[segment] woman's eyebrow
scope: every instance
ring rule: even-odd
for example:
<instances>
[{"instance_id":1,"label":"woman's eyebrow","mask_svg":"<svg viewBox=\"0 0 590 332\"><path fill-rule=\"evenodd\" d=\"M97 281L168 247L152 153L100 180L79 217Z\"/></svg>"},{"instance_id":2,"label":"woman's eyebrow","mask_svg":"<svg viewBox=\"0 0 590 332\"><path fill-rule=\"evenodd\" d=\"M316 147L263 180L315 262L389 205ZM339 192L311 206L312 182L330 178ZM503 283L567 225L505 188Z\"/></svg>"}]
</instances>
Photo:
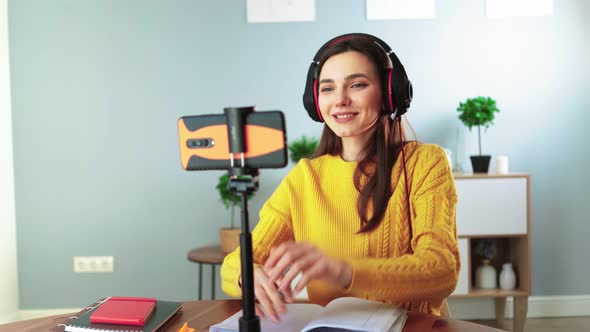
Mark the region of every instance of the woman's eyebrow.
<instances>
[{"instance_id":1,"label":"woman's eyebrow","mask_svg":"<svg viewBox=\"0 0 590 332\"><path fill-rule=\"evenodd\" d=\"M354 73L356 74L351 74L345 77L345 81L347 81L361 77L369 79L368 78L368 76L362 73ZM320 84L325 83L333 83L334 81L333 79L327 78L319 81Z\"/></svg>"}]
</instances>

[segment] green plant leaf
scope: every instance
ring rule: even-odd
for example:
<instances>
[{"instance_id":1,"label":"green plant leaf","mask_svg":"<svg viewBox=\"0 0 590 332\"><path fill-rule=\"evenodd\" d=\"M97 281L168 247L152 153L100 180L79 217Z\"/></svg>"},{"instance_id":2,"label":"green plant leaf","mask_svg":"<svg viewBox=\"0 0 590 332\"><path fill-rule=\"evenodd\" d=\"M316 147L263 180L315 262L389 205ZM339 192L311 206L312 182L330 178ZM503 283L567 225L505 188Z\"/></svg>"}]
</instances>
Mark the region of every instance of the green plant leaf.
<instances>
[{"instance_id":1,"label":"green plant leaf","mask_svg":"<svg viewBox=\"0 0 590 332\"><path fill-rule=\"evenodd\" d=\"M487 97L478 96L474 98L469 98L464 102L460 102L457 111L460 112L459 119L469 128L470 132L473 126L478 126L478 139L479 155L481 155L481 141L480 128L482 125L485 129L494 124L493 122L495 115L494 113L499 112L494 99Z\"/></svg>"},{"instance_id":2,"label":"green plant leaf","mask_svg":"<svg viewBox=\"0 0 590 332\"><path fill-rule=\"evenodd\" d=\"M482 126L486 128L494 124L493 121L495 117L495 113L500 111L499 110L496 105L496 101L492 98L479 96L474 98L469 98L464 102L460 102L457 112L460 112L459 119L471 130L475 126Z\"/></svg>"},{"instance_id":3,"label":"green plant leaf","mask_svg":"<svg viewBox=\"0 0 590 332\"><path fill-rule=\"evenodd\" d=\"M307 158L311 157L317 148L319 143L316 138L307 138L306 136L302 136L302 137L289 143L288 148L290 152L290 160L296 163L303 158Z\"/></svg>"}]
</instances>

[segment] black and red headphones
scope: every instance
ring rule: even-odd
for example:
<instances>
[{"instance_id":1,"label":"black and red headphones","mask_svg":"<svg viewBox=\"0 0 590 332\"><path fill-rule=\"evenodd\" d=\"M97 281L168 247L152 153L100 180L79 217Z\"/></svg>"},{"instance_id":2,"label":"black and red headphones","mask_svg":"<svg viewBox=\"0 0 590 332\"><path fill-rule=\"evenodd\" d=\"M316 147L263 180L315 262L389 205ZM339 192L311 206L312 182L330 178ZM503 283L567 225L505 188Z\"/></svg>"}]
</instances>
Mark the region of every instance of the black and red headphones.
<instances>
[{"instance_id":1,"label":"black and red headphones","mask_svg":"<svg viewBox=\"0 0 590 332\"><path fill-rule=\"evenodd\" d=\"M375 43L386 53L393 67L383 70L381 79L387 114L392 119L397 116L400 116L407 112L411 102L413 93L412 85L401 62L389 46L385 42L378 38L369 34L359 33L351 33L336 37L328 41L318 50L309 68L303 98L303 104L309 115L315 121L320 122L324 122L318 104L318 74L319 58L324 50L342 41L355 38L366 38L371 40Z\"/></svg>"}]
</instances>

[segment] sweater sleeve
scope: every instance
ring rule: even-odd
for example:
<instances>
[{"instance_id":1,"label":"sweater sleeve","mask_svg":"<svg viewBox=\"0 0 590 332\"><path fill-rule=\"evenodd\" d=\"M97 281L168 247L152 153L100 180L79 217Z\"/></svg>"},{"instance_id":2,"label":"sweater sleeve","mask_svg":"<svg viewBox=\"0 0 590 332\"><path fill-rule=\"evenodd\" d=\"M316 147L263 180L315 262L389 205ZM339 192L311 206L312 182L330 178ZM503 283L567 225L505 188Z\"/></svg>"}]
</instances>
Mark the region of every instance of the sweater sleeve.
<instances>
[{"instance_id":1,"label":"sweater sleeve","mask_svg":"<svg viewBox=\"0 0 590 332\"><path fill-rule=\"evenodd\" d=\"M443 150L437 147L427 157L425 161L418 161L415 170L411 197L412 225L411 245L413 253L393 258L368 258L350 260L349 262L353 267L353 279L348 291L353 296L392 300L398 302L439 301L449 296L456 286L460 265L456 229L456 211L457 197L452 173Z\"/></svg>"},{"instance_id":2,"label":"sweater sleeve","mask_svg":"<svg viewBox=\"0 0 590 332\"><path fill-rule=\"evenodd\" d=\"M291 223L289 197L288 191L289 189L288 180L283 181L263 206L260 211L260 218L258 223L252 232L252 237L253 259L254 265L261 265L265 262L269 255L271 248L281 243L294 239L293 231ZM242 292L238 281L241 274L241 260L240 247L226 256L221 267L221 285L222 289L228 296L237 297L241 297Z\"/></svg>"}]
</instances>

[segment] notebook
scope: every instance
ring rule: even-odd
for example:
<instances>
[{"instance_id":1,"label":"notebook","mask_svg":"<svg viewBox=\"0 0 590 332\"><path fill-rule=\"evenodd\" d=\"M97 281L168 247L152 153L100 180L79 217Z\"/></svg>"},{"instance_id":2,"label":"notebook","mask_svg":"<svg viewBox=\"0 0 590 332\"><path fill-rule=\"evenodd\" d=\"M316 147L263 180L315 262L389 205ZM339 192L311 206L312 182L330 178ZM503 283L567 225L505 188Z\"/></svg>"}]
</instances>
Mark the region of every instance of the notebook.
<instances>
[{"instance_id":1,"label":"notebook","mask_svg":"<svg viewBox=\"0 0 590 332\"><path fill-rule=\"evenodd\" d=\"M65 323L59 325L64 326L64 331L69 332L157 332L162 331L181 314L181 307L182 303L178 302L157 300L155 309L143 326L139 326L115 324L93 323L90 320L90 316L104 304L108 299L97 302L97 304L81 314Z\"/></svg>"},{"instance_id":2,"label":"notebook","mask_svg":"<svg viewBox=\"0 0 590 332\"><path fill-rule=\"evenodd\" d=\"M407 318L406 311L392 304L387 304L358 298L344 297L333 300L324 307L316 304L301 303L287 304L287 313L280 316L280 323L275 323L268 319L261 320L261 330L265 332L274 332L297 331L305 332L312 331L320 331L333 332L337 331L364 332L398 332L402 330ZM239 331L239 319L242 315L242 311L239 311L222 322L210 327L209 332L232 332Z\"/></svg>"},{"instance_id":3,"label":"notebook","mask_svg":"<svg viewBox=\"0 0 590 332\"><path fill-rule=\"evenodd\" d=\"M95 310L90 316L90 322L95 323L132 325L143 326L155 309L156 307L156 298L125 297L110 297Z\"/></svg>"}]
</instances>

